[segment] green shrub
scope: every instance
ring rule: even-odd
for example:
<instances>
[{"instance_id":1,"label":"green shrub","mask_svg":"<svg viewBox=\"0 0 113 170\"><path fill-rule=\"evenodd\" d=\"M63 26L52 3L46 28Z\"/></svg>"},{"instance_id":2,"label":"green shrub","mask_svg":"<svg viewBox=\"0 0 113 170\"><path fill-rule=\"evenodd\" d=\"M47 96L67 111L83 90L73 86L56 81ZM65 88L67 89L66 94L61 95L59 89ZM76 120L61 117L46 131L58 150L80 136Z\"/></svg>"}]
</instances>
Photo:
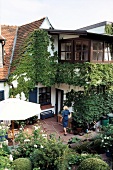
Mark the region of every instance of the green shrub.
<instances>
[{"instance_id":1,"label":"green shrub","mask_svg":"<svg viewBox=\"0 0 113 170\"><path fill-rule=\"evenodd\" d=\"M6 168L10 168L11 166L11 161L9 159L9 151L7 147L8 146L3 145L2 149L1 147L0 150L0 170L4 170Z\"/></svg>"},{"instance_id":2,"label":"green shrub","mask_svg":"<svg viewBox=\"0 0 113 170\"><path fill-rule=\"evenodd\" d=\"M66 169L66 168L68 165L68 156L70 152L70 151L67 145L64 145L61 141L56 139L53 137L49 139L48 140L44 145L43 143L43 146L37 149L36 148L34 152L32 152L30 156L33 167L34 168L40 167L41 170L54 170L52 169L59 170Z\"/></svg>"},{"instance_id":3,"label":"green shrub","mask_svg":"<svg viewBox=\"0 0 113 170\"><path fill-rule=\"evenodd\" d=\"M97 154L90 154L86 153L88 154L84 153L85 154L72 153L71 155L70 153L69 160L68 161L69 165L78 165L76 166L80 165L80 163L84 160L88 158L96 158L101 159L101 157Z\"/></svg>"},{"instance_id":4,"label":"green shrub","mask_svg":"<svg viewBox=\"0 0 113 170\"><path fill-rule=\"evenodd\" d=\"M87 159L86 159L79 164L81 165L79 165L77 170L110 170L110 168L108 164L102 160L97 158L89 158Z\"/></svg>"},{"instance_id":5,"label":"green shrub","mask_svg":"<svg viewBox=\"0 0 113 170\"><path fill-rule=\"evenodd\" d=\"M90 153L91 152L90 147L90 142L88 141L86 141L82 143L78 143L80 144L74 147L76 148L74 148L76 152L80 154L84 152L86 153Z\"/></svg>"},{"instance_id":6,"label":"green shrub","mask_svg":"<svg viewBox=\"0 0 113 170\"><path fill-rule=\"evenodd\" d=\"M31 161L27 158L17 158L19 159L15 159L12 164L12 165L14 169L15 170L32 170L32 166Z\"/></svg>"}]
</instances>

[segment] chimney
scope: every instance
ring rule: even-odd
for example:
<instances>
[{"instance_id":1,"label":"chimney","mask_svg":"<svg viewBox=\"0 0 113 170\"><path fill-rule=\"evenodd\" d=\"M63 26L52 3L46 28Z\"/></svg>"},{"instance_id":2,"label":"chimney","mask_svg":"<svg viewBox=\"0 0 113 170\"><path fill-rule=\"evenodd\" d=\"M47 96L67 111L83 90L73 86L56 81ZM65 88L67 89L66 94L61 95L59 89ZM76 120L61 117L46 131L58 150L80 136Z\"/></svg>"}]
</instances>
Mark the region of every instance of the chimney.
<instances>
[{"instance_id":1,"label":"chimney","mask_svg":"<svg viewBox=\"0 0 113 170\"><path fill-rule=\"evenodd\" d=\"M3 48L5 40L5 39L1 34L1 24L0 26L0 68L3 68Z\"/></svg>"}]
</instances>

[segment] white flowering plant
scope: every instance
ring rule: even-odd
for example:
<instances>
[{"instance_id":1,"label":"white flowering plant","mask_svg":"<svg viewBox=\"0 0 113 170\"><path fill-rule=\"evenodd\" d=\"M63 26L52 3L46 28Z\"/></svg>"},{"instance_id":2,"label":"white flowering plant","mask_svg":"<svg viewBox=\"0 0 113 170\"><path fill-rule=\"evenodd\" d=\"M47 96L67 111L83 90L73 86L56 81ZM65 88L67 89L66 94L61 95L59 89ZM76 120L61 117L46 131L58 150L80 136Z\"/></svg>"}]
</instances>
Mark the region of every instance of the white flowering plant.
<instances>
[{"instance_id":1,"label":"white flowering plant","mask_svg":"<svg viewBox=\"0 0 113 170\"><path fill-rule=\"evenodd\" d=\"M101 140L102 138L101 142L103 142L101 144L102 146L105 150L106 151L110 150L109 151L113 148L113 125L109 124L108 126L103 127L103 131L101 135Z\"/></svg>"},{"instance_id":2,"label":"white flowering plant","mask_svg":"<svg viewBox=\"0 0 113 170\"><path fill-rule=\"evenodd\" d=\"M102 146L107 152L109 150L110 151L113 146L113 138L110 136L105 136L107 135L103 136L102 142Z\"/></svg>"}]
</instances>

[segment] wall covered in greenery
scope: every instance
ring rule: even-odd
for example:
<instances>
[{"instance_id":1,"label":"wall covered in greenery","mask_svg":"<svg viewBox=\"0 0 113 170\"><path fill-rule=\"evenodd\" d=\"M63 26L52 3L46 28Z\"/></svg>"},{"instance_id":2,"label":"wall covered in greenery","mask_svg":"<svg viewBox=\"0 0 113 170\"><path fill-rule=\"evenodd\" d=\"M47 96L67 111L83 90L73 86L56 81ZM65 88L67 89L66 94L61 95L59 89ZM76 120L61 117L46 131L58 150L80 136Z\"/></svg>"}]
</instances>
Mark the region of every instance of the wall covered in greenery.
<instances>
[{"instance_id":1,"label":"wall covered in greenery","mask_svg":"<svg viewBox=\"0 0 113 170\"><path fill-rule=\"evenodd\" d=\"M36 30L29 35L29 36L21 46L20 50L19 59L17 59L13 62L12 66L13 68L15 67L16 68L14 72L10 75L9 80L9 82L14 82L12 81L17 80L18 83L16 88L11 89L10 93L14 95L15 96L18 94L20 94L20 96L23 91L26 96L27 99L28 97L29 91L33 89L38 82L42 83L42 84L47 86L51 86L53 85L55 81L57 65L56 61L57 57L57 53L55 51L54 53L53 42L50 41L50 37L48 36L47 32L44 31L39 29L40 30ZM50 44L53 51L54 56L52 56L51 57L50 52L48 52L48 47Z\"/></svg>"},{"instance_id":2,"label":"wall covered in greenery","mask_svg":"<svg viewBox=\"0 0 113 170\"><path fill-rule=\"evenodd\" d=\"M67 105L72 106L73 101L73 108L75 113L84 115L86 120L99 119L100 115L109 113L113 108L112 104L113 98L112 100L113 82L113 64L101 64L87 63L89 62L83 63L75 63L77 64L64 63L62 64L57 62L58 57L56 52L54 50L54 40L48 35L46 31L38 29L32 32L22 45L20 49L19 59L12 63L12 67L16 67L15 71L11 75L9 78L9 82L13 82L16 79L18 83L17 88L12 88L10 92L14 95L20 94L20 97L23 91L28 99L29 91L33 89L37 83L41 83L46 86L50 87L55 84L65 83L65 84L84 87L84 92L78 92L71 91L71 93L67 95L67 100L65 101ZM51 49L53 50L53 57L48 50L48 46L51 45Z\"/></svg>"}]
</instances>

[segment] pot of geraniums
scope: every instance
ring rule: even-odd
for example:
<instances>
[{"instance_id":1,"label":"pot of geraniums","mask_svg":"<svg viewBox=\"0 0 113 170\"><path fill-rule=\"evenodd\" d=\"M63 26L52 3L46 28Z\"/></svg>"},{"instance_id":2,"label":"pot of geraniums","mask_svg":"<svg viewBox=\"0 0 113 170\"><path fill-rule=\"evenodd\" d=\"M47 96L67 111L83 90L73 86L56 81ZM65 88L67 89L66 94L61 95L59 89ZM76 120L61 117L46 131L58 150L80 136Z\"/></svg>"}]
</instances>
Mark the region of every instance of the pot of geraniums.
<instances>
[{"instance_id":1,"label":"pot of geraniums","mask_svg":"<svg viewBox=\"0 0 113 170\"><path fill-rule=\"evenodd\" d=\"M8 137L8 128L10 127L6 126L2 121L0 124L0 141L5 141Z\"/></svg>"}]
</instances>

